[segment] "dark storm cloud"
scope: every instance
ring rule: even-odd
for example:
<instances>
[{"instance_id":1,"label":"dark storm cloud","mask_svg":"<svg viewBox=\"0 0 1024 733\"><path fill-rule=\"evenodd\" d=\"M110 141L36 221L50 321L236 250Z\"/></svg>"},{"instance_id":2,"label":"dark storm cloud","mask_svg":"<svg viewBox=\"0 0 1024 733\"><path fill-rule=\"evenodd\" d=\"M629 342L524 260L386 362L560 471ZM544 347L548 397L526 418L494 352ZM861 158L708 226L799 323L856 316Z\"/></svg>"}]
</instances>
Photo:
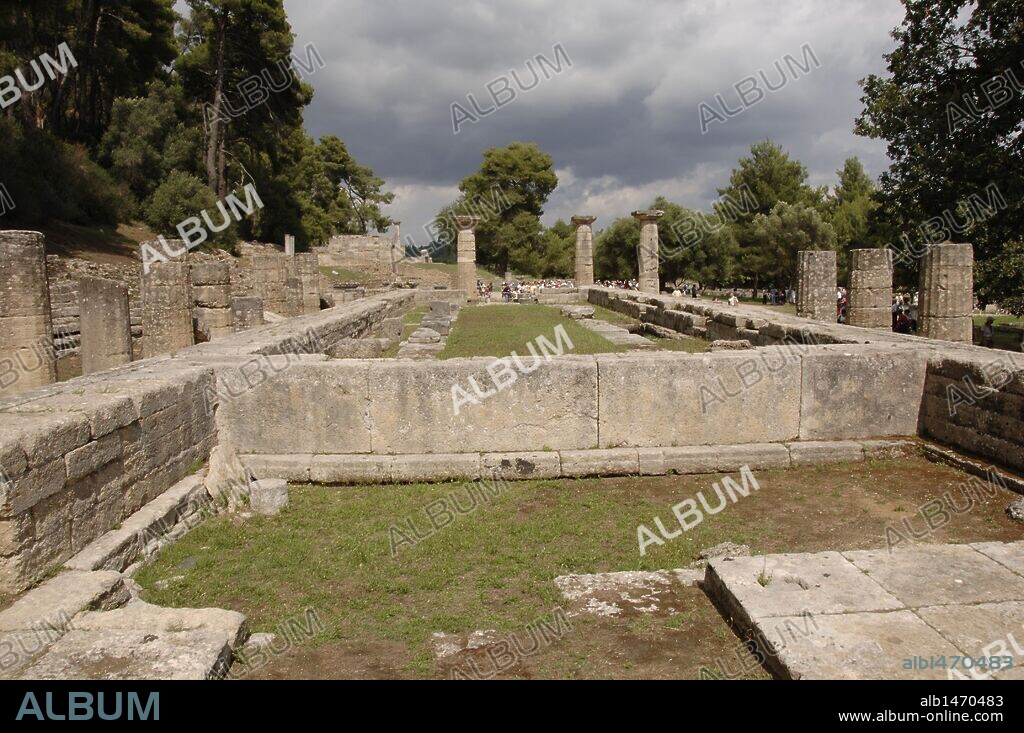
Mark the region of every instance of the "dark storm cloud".
<instances>
[{"instance_id":1,"label":"dark storm cloud","mask_svg":"<svg viewBox=\"0 0 1024 733\"><path fill-rule=\"evenodd\" d=\"M553 156L562 182L549 204L547 220L584 212L598 215L605 224L662 194L690 206L707 206L740 156L756 141L773 138L809 168L814 184L832 183L846 156L859 155L874 176L885 167L884 145L853 136L851 128L860 109L858 79L883 69L882 54L892 46L888 33L903 17L899 0L601 0L577 4L542 0L441 1L427 0L285 0L299 48L312 41L328 65L311 78L317 97L305 116L312 135L338 134L358 158L386 178L399 197L388 213L405 222L404 231L422 240L421 224L455 195L458 182L478 167L482 150L517 140L534 141ZM773 84L779 75L772 65L788 54L800 62L807 43L821 64L724 124L712 123L702 135L699 106L721 94L730 108L741 106L733 85L763 69ZM485 85L515 69L524 83L533 81L525 62L541 54L554 62L557 43L573 63L504 107L453 134L451 104L469 106L468 93L484 108L491 102Z\"/></svg>"}]
</instances>

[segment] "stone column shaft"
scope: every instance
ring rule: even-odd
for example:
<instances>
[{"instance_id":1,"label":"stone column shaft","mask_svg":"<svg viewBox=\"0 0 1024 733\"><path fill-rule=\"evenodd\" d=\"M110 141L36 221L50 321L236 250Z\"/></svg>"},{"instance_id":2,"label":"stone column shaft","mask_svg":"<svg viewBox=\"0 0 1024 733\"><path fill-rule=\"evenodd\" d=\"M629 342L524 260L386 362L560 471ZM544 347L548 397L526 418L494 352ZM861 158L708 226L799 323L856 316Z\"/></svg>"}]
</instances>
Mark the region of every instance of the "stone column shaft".
<instances>
[{"instance_id":1,"label":"stone column shaft","mask_svg":"<svg viewBox=\"0 0 1024 733\"><path fill-rule=\"evenodd\" d=\"M577 216L572 218L572 222L576 227L575 274L575 283L578 288L594 286L593 230L592 225L596 218L592 216Z\"/></svg>"},{"instance_id":2,"label":"stone column shaft","mask_svg":"<svg viewBox=\"0 0 1024 733\"><path fill-rule=\"evenodd\" d=\"M837 257L835 251L801 251L798 255L798 297L797 308L798 316L822 322L837 323Z\"/></svg>"},{"instance_id":3,"label":"stone column shaft","mask_svg":"<svg viewBox=\"0 0 1024 733\"><path fill-rule=\"evenodd\" d=\"M920 276L919 332L923 337L969 344L973 342L973 246L969 244L942 244L930 247L922 258Z\"/></svg>"},{"instance_id":4,"label":"stone column shaft","mask_svg":"<svg viewBox=\"0 0 1024 733\"><path fill-rule=\"evenodd\" d=\"M130 317L129 294L127 286L114 281L86 276L78 280L81 308L80 322L82 374L86 375L131 363L132 358L132 343Z\"/></svg>"},{"instance_id":5,"label":"stone column shaft","mask_svg":"<svg viewBox=\"0 0 1024 733\"><path fill-rule=\"evenodd\" d=\"M639 282L640 291L655 294L660 293L660 243L658 221L664 215L664 211L651 210L633 212L632 216L640 222L641 226L640 242L638 246Z\"/></svg>"},{"instance_id":6,"label":"stone column shaft","mask_svg":"<svg viewBox=\"0 0 1024 733\"><path fill-rule=\"evenodd\" d=\"M194 345L194 333L192 313L192 300L189 273L189 264L186 258L151 264L148 274L143 274L141 278L143 321L143 359L182 350ZM175 249L185 247L184 242L172 241L168 244ZM148 243L152 247L156 247L158 243Z\"/></svg>"},{"instance_id":7,"label":"stone column shaft","mask_svg":"<svg viewBox=\"0 0 1024 733\"><path fill-rule=\"evenodd\" d=\"M45 238L40 232L20 231L0 231L0 398L50 384L56 381L56 355L53 343L53 334L45 249Z\"/></svg>"},{"instance_id":8,"label":"stone column shaft","mask_svg":"<svg viewBox=\"0 0 1024 733\"><path fill-rule=\"evenodd\" d=\"M848 312L848 325L883 330L892 330L893 259L892 250L886 249L851 250L851 265Z\"/></svg>"},{"instance_id":9,"label":"stone column shaft","mask_svg":"<svg viewBox=\"0 0 1024 733\"><path fill-rule=\"evenodd\" d=\"M457 266L456 289L465 291L470 300L475 299L477 279L476 272L476 250L475 229L479 224L482 218L473 216L459 216L454 219L458 231L457 248Z\"/></svg>"}]
</instances>

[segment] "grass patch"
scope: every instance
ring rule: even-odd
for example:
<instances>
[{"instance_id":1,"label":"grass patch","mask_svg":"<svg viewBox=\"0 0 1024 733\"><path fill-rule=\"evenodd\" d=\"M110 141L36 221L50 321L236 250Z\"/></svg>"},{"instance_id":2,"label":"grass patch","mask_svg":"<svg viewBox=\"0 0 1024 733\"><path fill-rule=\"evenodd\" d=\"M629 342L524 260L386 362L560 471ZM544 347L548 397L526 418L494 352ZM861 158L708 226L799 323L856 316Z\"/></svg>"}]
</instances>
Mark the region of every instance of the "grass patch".
<instances>
[{"instance_id":1,"label":"grass patch","mask_svg":"<svg viewBox=\"0 0 1024 733\"><path fill-rule=\"evenodd\" d=\"M650 336L645 336L648 340L652 342L658 350L696 354L709 352L712 343L696 338L686 337L679 339L662 338Z\"/></svg>"},{"instance_id":2,"label":"grass patch","mask_svg":"<svg viewBox=\"0 0 1024 733\"><path fill-rule=\"evenodd\" d=\"M672 505L701 492L710 497L716 476L678 476L513 483L489 501L413 546L403 545L393 559L388 530L411 519L422 537L429 528L425 507L440 499L470 506L463 484L339 488L292 486L290 507L277 517L242 520L229 515L213 518L167 548L137 575L147 601L170 607L222 607L246 613L253 631L276 631L288 618L303 617L306 608L315 609L326 629L301 647L312 651L351 642L364 650L359 663L372 668L377 642L400 645L402 663L412 676L431 676L434 666L430 637L433 632L464 633L485 628L513 634L564 603L552 580L564 574L680 568L692 564L700 550L726 541L749 545L754 554L885 547L885 527L905 517L893 508L918 507L962 483L963 473L915 456L892 460L756 472L760 489L675 539L638 554L637 526L653 527L654 516L673 529ZM630 640L617 637L616 646L588 653L588 639L599 627L582 615L572 622L581 629L552 651L544 677L597 676L627 672L619 662L606 662ZM926 542L955 543L1019 540L1019 530L1003 511L1012 494L1003 491L936 532ZM708 607L710 614L676 643L720 634L723 655L737 645L728 628ZM689 674L716 655L693 658L678 657L670 669ZM686 625L686 618L651 620L655 624ZM704 601L696 593L693 608ZM157 581L171 581L160 591Z\"/></svg>"},{"instance_id":3,"label":"grass patch","mask_svg":"<svg viewBox=\"0 0 1024 733\"><path fill-rule=\"evenodd\" d=\"M410 267L445 273L454 278L457 272L457 265L453 263L435 263L409 263ZM495 280L500 282L501 278L494 273L478 265L476 270L477 274L477 279L486 282Z\"/></svg>"},{"instance_id":4,"label":"grass patch","mask_svg":"<svg viewBox=\"0 0 1024 733\"><path fill-rule=\"evenodd\" d=\"M616 346L594 332L588 331L569 318L563 317L558 309L542 305L495 305L462 309L439 358L444 359L476 357L503 357L515 352L530 358L527 344L543 335L555 344L554 330L557 325L563 325L574 347L569 353L577 355L624 352L625 348Z\"/></svg>"},{"instance_id":5,"label":"grass patch","mask_svg":"<svg viewBox=\"0 0 1024 733\"><path fill-rule=\"evenodd\" d=\"M611 324L626 327L638 324L639 321L631 317L613 310L600 306L589 304L595 311L595 319L602 320Z\"/></svg>"},{"instance_id":6,"label":"grass patch","mask_svg":"<svg viewBox=\"0 0 1024 733\"><path fill-rule=\"evenodd\" d=\"M320 267L320 272L334 282L341 283L357 283L365 285L378 281L380 278L366 272L340 267Z\"/></svg>"}]
</instances>

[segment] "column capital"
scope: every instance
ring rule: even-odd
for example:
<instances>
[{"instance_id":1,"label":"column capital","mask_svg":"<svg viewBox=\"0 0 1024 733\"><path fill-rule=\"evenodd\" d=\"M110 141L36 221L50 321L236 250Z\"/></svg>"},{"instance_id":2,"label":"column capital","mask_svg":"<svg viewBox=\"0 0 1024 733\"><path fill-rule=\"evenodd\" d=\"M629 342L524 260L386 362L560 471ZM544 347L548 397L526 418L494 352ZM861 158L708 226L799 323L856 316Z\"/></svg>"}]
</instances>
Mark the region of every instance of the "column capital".
<instances>
[{"instance_id":1,"label":"column capital","mask_svg":"<svg viewBox=\"0 0 1024 733\"><path fill-rule=\"evenodd\" d=\"M575 227L586 226L590 226L596 221L597 217L595 216L578 215L571 218L571 222Z\"/></svg>"},{"instance_id":2,"label":"column capital","mask_svg":"<svg viewBox=\"0 0 1024 733\"><path fill-rule=\"evenodd\" d=\"M642 222L655 222L664 216L666 212L659 210L644 210L642 211L635 211L631 213L633 217Z\"/></svg>"},{"instance_id":3,"label":"column capital","mask_svg":"<svg viewBox=\"0 0 1024 733\"><path fill-rule=\"evenodd\" d=\"M482 218L478 216L456 216L453 218L456 226L459 230L473 230L481 223Z\"/></svg>"}]
</instances>

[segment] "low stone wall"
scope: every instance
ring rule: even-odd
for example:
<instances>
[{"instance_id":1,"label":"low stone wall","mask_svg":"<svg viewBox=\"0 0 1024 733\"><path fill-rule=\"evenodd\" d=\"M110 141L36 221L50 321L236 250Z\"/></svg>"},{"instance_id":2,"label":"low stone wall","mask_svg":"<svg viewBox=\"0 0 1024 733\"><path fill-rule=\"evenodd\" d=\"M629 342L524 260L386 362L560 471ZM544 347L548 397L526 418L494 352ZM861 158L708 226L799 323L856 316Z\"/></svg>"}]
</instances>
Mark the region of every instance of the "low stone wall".
<instances>
[{"instance_id":1,"label":"low stone wall","mask_svg":"<svg viewBox=\"0 0 1024 733\"><path fill-rule=\"evenodd\" d=\"M896 350L913 355L904 365L897 361L893 367L905 366L917 375L922 358L926 363L923 398L895 393L893 397L920 406L917 434L1014 469L1024 470L1024 357L1014 352L1000 351L884 331L810 321L766 308L736 307L692 299L650 295L592 287L588 292L589 301L639 319L707 339L748 340L755 345L786 344L789 349L816 344L831 344L833 363L822 370L805 372L804 378L814 380L822 392L835 391L837 398L834 419L841 421L846 414L860 410L860 390L876 399L879 392L893 392L892 376L884 376L876 383L864 379L873 370L861 371L861 360L850 358L860 353L853 346Z\"/></svg>"},{"instance_id":2,"label":"low stone wall","mask_svg":"<svg viewBox=\"0 0 1024 733\"><path fill-rule=\"evenodd\" d=\"M219 440L215 414L238 395L254 387L265 372L280 375L304 361L326 359L321 352L337 340L367 335L386 318L398 316L413 305L413 294L400 292L258 328L201 345L42 388L0 400L0 592L17 593L46 577L50 572L201 466ZM331 432L331 424L319 423L315 432ZM266 414L256 422L266 424Z\"/></svg>"},{"instance_id":3,"label":"low stone wall","mask_svg":"<svg viewBox=\"0 0 1024 733\"><path fill-rule=\"evenodd\" d=\"M214 387L214 372L207 368L163 368L133 372L112 372L104 379L83 378L27 394L0 404L0 465L6 475L0 494L0 590L17 593L43 578L53 569L192 471L211 452L216 440L214 418L204 410L204 392Z\"/></svg>"},{"instance_id":4,"label":"low stone wall","mask_svg":"<svg viewBox=\"0 0 1024 733\"><path fill-rule=\"evenodd\" d=\"M490 359L459 359L440 362L384 361L342 361L298 364L221 408L217 416L222 437L242 454L355 454L382 455L552 451L721 445L736 443L737 435L752 443L859 439L916 435L927 357L913 350L865 346L837 351L818 347L801 352L783 347L699 355L657 353L559 357L518 378L513 385L475 404L462 404L456 414L452 391L456 384L472 395L475 383L482 392L494 391Z\"/></svg>"},{"instance_id":5,"label":"low stone wall","mask_svg":"<svg viewBox=\"0 0 1024 733\"><path fill-rule=\"evenodd\" d=\"M976 356L954 355L936 355L929 361L921 424L921 433L940 442L1018 470L1024 470L1024 356L1017 353L984 351Z\"/></svg>"}]
</instances>

